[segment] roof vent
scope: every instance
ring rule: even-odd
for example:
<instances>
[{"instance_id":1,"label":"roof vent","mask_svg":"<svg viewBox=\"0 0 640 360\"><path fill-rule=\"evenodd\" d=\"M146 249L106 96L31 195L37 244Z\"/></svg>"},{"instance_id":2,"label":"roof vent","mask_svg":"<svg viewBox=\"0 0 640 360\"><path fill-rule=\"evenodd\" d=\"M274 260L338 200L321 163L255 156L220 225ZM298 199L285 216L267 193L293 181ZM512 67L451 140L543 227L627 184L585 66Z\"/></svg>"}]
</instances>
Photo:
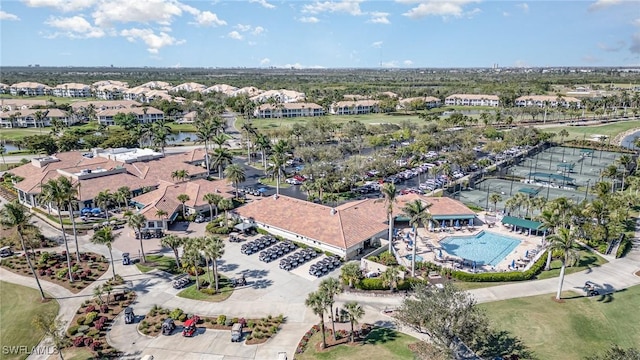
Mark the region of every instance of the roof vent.
<instances>
[{"instance_id":1,"label":"roof vent","mask_svg":"<svg viewBox=\"0 0 640 360\"><path fill-rule=\"evenodd\" d=\"M332 208L331 211L331 215L335 215L337 212L338 211L334 208Z\"/></svg>"}]
</instances>

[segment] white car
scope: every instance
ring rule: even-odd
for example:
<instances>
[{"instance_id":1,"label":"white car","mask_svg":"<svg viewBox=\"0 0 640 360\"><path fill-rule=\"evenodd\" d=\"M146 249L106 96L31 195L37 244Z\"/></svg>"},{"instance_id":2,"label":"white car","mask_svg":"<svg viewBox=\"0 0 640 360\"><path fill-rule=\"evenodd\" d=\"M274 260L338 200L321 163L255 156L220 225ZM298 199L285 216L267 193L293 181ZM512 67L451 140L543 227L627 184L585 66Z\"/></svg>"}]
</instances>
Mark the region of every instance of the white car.
<instances>
[{"instance_id":1,"label":"white car","mask_svg":"<svg viewBox=\"0 0 640 360\"><path fill-rule=\"evenodd\" d=\"M286 179L285 181L287 184L296 185L301 185L302 183L302 182L294 178L288 178L290 179Z\"/></svg>"}]
</instances>

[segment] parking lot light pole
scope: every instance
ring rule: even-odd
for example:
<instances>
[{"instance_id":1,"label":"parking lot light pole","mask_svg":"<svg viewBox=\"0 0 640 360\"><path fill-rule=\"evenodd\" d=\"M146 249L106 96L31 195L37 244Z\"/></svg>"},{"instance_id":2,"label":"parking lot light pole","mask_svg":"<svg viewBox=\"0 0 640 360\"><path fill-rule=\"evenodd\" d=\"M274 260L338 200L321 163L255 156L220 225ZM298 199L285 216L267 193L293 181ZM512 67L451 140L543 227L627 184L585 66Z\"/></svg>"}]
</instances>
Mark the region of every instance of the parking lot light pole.
<instances>
[{"instance_id":1,"label":"parking lot light pole","mask_svg":"<svg viewBox=\"0 0 640 360\"><path fill-rule=\"evenodd\" d=\"M510 191L509 195L512 196L512 191L514 179L514 174L511 174L511 178ZM507 173L509 174L510 173L512 169L510 168L509 168Z\"/></svg>"},{"instance_id":2,"label":"parking lot light pole","mask_svg":"<svg viewBox=\"0 0 640 360\"><path fill-rule=\"evenodd\" d=\"M487 185L487 192L486 203L486 207L484 207L488 210L487 211L490 209L488 207L489 203L489 197L490 189L490 185Z\"/></svg>"},{"instance_id":3,"label":"parking lot light pole","mask_svg":"<svg viewBox=\"0 0 640 360\"><path fill-rule=\"evenodd\" d=\"M587 182L587 186L585 190L585 197L584 199L586 202L587 198L587 197L589 189L591 179L588 179Z\"/></svg>"}]
</instances>

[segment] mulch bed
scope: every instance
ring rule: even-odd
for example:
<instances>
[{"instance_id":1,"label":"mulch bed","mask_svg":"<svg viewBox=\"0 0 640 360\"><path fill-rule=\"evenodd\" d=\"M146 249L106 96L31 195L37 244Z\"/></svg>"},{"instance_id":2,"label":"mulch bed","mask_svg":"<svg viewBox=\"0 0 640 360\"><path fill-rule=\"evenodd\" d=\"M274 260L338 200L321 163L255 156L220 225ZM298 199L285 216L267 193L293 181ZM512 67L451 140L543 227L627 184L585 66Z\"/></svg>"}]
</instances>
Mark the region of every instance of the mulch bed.
<instances>
[{"instance_id":1,"label":"mulch bed","mask_svg":"<svg viewBox=\"0 0 640 360\"><path fill-rule=\"evenodd\" d=\"M66 252L59 253L37 250L33 253L30 253L32 263L40 279L45 280L60 285L74 293L78 293L103 275L109 266L109 262L104 256L93 253L80 253L81 261L77 262L75 253L71 253L71 264L73 272L74 282L70 284L67 266ZM29 268L25 255L23 254L3 259L0 265L10 271L20 275L29 276L33 276Z\"/></svg>"}]
</instances>

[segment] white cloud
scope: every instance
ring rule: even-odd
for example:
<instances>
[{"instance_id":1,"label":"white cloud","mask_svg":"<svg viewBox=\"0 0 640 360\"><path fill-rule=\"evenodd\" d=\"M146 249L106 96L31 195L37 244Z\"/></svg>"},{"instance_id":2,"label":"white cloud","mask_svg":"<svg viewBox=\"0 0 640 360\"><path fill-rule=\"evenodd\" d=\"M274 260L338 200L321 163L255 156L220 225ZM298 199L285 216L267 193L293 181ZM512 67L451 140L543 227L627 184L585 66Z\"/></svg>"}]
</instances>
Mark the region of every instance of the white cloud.
<instances>
[{"instance_id":1,"label":"white cloud","mask_svg":"<svg viewBox=\"0 0 640 360\"><path fill-rule=\"evenodd\" d=\"M409 66L413 65L413 61L409 60L404 60L403 63L405 66Z\"/></svg>"},{"instance_id":2,"label":"white cloud","mask_svg":"<svg viewBox=\"0 0 640 360\"><path fill-rule=\"evenodd\" d=\"M613 44L599 43L597 45L599 49L609 52L616 52L624 48L626 44L624 40L619 40Z\"/></svg>"},{"instance_id":3,"label":"white cloud","mask_svg":"<svg viewBox=\"0 0 640 360\"><path fill-rule=\"evenodd\" d=\"M192 24L204 27L211 26L222 26L227 25L226 21L219 19L217 15L209 11L204 11L195 15L195 20Z\"/></svg>"},{"instance_id":4,"label":"white cloud","mask_svg":"<svg viewBox=\"0 0 640 360\"><path fill-rule=\"evenodd\" d=\"M21 19L16 15L0 10L0 20L11 21L17 21Z\"/></svg>"},{"instance_id":5,"label":"white cloud","mask_svg":"<svg viewBox=\"0 0 640 360\"><path fill-rule=\"evenodd\" d=\"M526 3L523 3L515 5L523 11L523 12L528 13L529 11L529 5Z\"/></svg>"},{"instance_id":6,"label":"white cloud","mask_svg":"<svg viewBox=\"0 0 640 360\"><path fill-rule=\"evenodd\" d=\"M303 23L318 23L320 20L317 18L312 16L310 17L302 17L297 20Z\"/></svg>"},{"instance_id":7,"label":"white cloud","mask_svg":"<svg viewBox=\"0 0 640 360\"><path fill-rule=\"evenodd\" d=\"M249 0L250 3L257 3L266 8L271 9L275 8L276 6L267 2L266 0Z\"/></svg>"},{"instance_id":8,"label":"white cloud","mask_svg":"<svg viewBox=\"0 0 640 360\"><path fill-rule=\"evenodd\" d=\"M521 60L516 60L514 63L514 67L521 68L526 67L530 67L530 66L527 61Z\"/></svg>"},{"instance_id":9,"label":"white cloud","mask_svg":"<svg viewBox=\"0 0 640 360\"><path fill-rule=\"evenodd\" d=\"M476 15L481 13L482 11L482 10L478 8L474 8L474 9L465 13L464 16L470 19L471 18L472 18Z\"/></svg>"},{"instance_id":10,"label":"white cloud","mask_svg":"<svg viewBox=\"0 0 640 360\"><path fill-rule=\"evenodd\" d=\"M50 26L59 30L59 31L48 37L65 36L71 38L99 38L105 36L104 30L98 27L92 26L87 20L80 16L74 16L70 17L51 17L44 23Z\"/></svg>"},{"instance_id":11,"label":"white cloud","mask_svg":"<svg viewBox=\"0 0 640 360\"><path fill-rule=\"evenodd\" d=\"M640 27L640 18L636 19L631 23L635 26Z\"/></svg>"},{"instance_id":12,"label":"white cloud","mask_svg":"<svg viewBox=\"0 0 640 360\"><path fill-rule=\"evenodd\" d=\"M477 0L450 0L446 1L430 0L400 0L399 2L410 4L418 3L419 4L403 14L405 16L415 19L417 19L432 15L446 17L450 16L459 17L465 15L464 6L471 3L477 3L481 1ZM476 11L477 10L473 10L472 13Z\"/></svg>"},{"instance_id":13,"label":"white cloud","mask_svg":"<svg viewBox=\"0 0 640 360\"><path fill-rule=\"evenodd\" d=\"M126 37L129 42L136 42L138 39L143 41L147 46L147 50L152 54L157 54L162 47L173 45L179 45L185 42L184 40L178 40L175 38L164 32L160 32L159 34L155 34L153 30L147 29L132 28L130 29L121 30L120 35Z\"/></svg>"},{"instance_id":14,"label":"white cloud","mask_svg":"<svg viewBox=\"0 0 640 360\"><path fill-rule=\"evenodd\" d=\"M589 6L589 10L592 11L598 10L612 6L617 4L622 3L622 0L597 0Z\"/></svg>"},{"instance_id":15,"label":"white cloud","mask_svg":"<svg viewBox=\"0 0 640 360\"><path fill-rule=\"evenodd\" d=\"M244 37L237 31L230 31L227 36L232 39L239 40L243 40Z\"/></svg>"},{"instance_id":16,"label":"white cloud","mask_svg":"<svg viewBox=\"0 0 640 360\"><path fill-rule=\"evenodd\" d=\"M270 59L268 58L264 58L260 60L260 65L266 65L270 63Z\"/></svg>"},{"instance_id":17,"label":"white cloud","mask_svg":"<svg viewBox=\"0 0 640 360\"><path fill-rule=\"evenodd\" d=\"M505 11L503 11L502 14L504 17L509 17L510 15L510 13Z\"/></svg>"},{"instance_id":18,"label":"white cloud","mask_svg":"<svg viewBox=\"0 0 640 360\"><path fill-rule=\"evenodd\" d=\"M243 32L245 32L251 30L252 26L250 25L237 24L235 27L237 29Z\"/></svg>"},{"instance_id":19,"label":"white cloud","mask_svg":"<svg viewBox=\"0 0 640 360\"><path fill-rule=\"evenodd\" d=\"M29 7L49 7L54 8L61 11L68 12L78 11L83 10L89 8L95 4L98 0L22 0L23 3Z\"/></svg>"},{"instance_id":20,"label":"white cloud","mask_svg":"<svg viewBox=\"0 0 640 360\"><path fill-rule=\"evenodd\" d=\"M372 17L371 18L368 22L376 24L390 24L390 22L388 19L389 13L383 12L371 12L368 14Z\"/></svg>"},{"instance_id":21,"label":"white cloud","mask_svg":"<svg viewBox=\"0 0 640 360\"><path fill-rule=\"evenodd\" d=\"M629 51L636 54L640 54L640 32L639 32L632 35L631 44L629 48Z\"/></svg>"},{"instance_id":22,"label":"white cloud","mask_svg":"<svg viewBox=\"0 0 640 360\"><path fill-rule=\"evenodd\" d=\"M307 13L316 14L326 12L334 13L335 12L340 12L347 13L351 15L362 15L363 13L360 8L360 3L364 0L343 0L341 1L326 1L322 2L318 1L312 4L308 4L303 6L302 12Z\"/></svg>"},{"instance_id":23,"label":"white cloud","mask_svg":"<svg viewBox=\"0 0 640 360\"><path fill-rule=\"evenodd\" d=\"M381 67L388 68L396 68L400 65L398 65L398 61L394 60L387 62L381 62Z\"/></svg>"},{"instance_id":24,"label":"white cloud","mask_svg":"<svg viewBox=\"0 0 640 360\"><path fill-rule=\"evenodd\" d=\"M181 16L184 10L196 16L199 10L182 4L174 0L150 0L142 1L120 0L113 0L109 1L103 1L98 4L92 14L98 26L110 26L114 23L118 22L123 23L133 22L144 23L156 22L162 25L169 25L175 16Z\"/></svg>"},{"instance_id":25,"label":"white cloud","mask_svg":"<svg viewBox=\"0 0 640 360\"><path fill-rule=\"evenodd\" d=\"M381 48L383 44L383 41L376 41L371 44L372 47L377 48Z\"/></svg>"},{"instance_id":26,"label":"white cloud","mask_svg":"<svg viewBox=\"0 0 640 360\"><path fill-rule=\"evenodd\" d=\"M256 36L264 32L265 30L264 28L260 26L256 26L251 33Z\"/></svg>"}]
</instances>

